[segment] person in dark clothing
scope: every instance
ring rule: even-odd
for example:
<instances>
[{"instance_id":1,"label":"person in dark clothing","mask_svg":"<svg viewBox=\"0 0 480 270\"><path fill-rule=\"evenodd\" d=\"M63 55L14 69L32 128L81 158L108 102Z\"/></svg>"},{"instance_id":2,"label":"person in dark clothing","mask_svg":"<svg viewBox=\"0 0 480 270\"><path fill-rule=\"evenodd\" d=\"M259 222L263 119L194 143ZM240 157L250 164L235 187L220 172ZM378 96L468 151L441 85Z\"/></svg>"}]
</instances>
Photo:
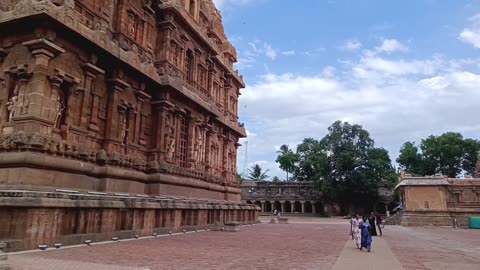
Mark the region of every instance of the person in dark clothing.
<instances>
[{"instance_id":1,"label":"person in dark clothing","mask_svg":"<svg viewBox=\"0 0 480 270\"><path fill-rule=\"evenodd\" d=\"M374 214L375 213L371 212L370 217L368 219L369 225L370 223L371 231L371 236L377 236L376 226L375 223L375 219L376 219Z\"/></svg>"},{"instance_id":2,"label":"person in dark clothing","mask_svg":"<svg viewBox=\"0 0 480 270\"><path fill-rule=\"evenodd\" d=\"M381 226L382 222L382 219L379 213L376 212L375 215L376 223L379 233L380 238L382 235L382 230Z\"/></svg>"}]
</instances>

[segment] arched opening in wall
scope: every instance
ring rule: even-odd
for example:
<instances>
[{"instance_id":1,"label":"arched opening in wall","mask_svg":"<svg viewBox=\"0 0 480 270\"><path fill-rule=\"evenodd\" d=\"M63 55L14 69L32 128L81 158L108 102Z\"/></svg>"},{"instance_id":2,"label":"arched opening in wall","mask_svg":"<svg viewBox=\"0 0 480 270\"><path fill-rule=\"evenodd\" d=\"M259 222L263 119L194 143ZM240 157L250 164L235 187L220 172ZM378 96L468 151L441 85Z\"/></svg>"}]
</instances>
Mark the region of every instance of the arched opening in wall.
<instances>
[{"instance_id":1,"label":"arched opening in wall","mask_svg":"<svg viewBox=\"0 0 480 270\"><path fill-rule=\"evenodd\" d=\"M299 201L295 201L293 205L294 207L294 212L299 213L303 212L302 211L301 203Z\"/></svg>"},{"instance_id":2,"label":"arched opening in wall","mask_svg":"<svg viewBox=\"0 0 480 270\"><path fill-rule=\"evenodd\" d=\"M424 207L425 209L429 209L429 202L427 201L424 202Z\"/></svg>"},{"instance_id":3,"label":"arched opening in wall","mask_svg":"<svg viewBox=\"0 0 480 270\"><path fill-rule=\"evenodd\" d=\"M305 209L305 213L313 213L313 209L312 204L310 201L306 201L304 205Z\"/></svg>"},{"instance_id":4,"label":"arched opening in wall","mask_svg":"<svg viewBox=\"0 0 480 270\"><path fill-rule=\"evenodd\" d=\"M314 204L315 206L315 210L316 214L324 215L323 214L323 205L320 201L316 201Z\"/></svg>"},{"instance_id":5,"label":"arched opening in wall","mask_svg":"<svg viewBox=\"0 0 480 270\"><path fill-rule=\"evenodd\" d=\"M193 83L193 76L194 58L193 53L190 49L186 51L185 66L185 71L186 81L191 84Z\"/></svg>"},{"instance_id":6,"label":"arched opening in wall","mask_svg":"<svg viewBox=\"0 0 480 270\"><path fill-rule=\"evenodd\" d=\"M284 205L286 206L284 206L285 208L285 212L289 213L292 212L292 203L290 201L286 201Z\"/></svg>"},{"instance_id":7,"label":"arched opening in wall","mask_svg":"<svg viewBox=\"0 0 480 270\"><path fill-rule=\"evenodd\" d=\"M274 204L274 209L273 210L281 211L281 203L279 201L275 201Z\"/></svg>"},{"instance_id":8,"label":"arched opening in wall","mask_svg":"<svg viewBox=\"0 0 480 270\"><path fill-rule=\"evenodd\" d=\"M266 201L265 204L265 212L273 212L272 205L270 201Z\"/></svg>"},{"instance_id":9,"label":"arched opening in wall","mask_svg":"<svg viewBox=\"0 0 480 270\"><path fill-rule=\"evenodd\" d=\"M381 214L386 214L386 208L385 203L380 202L379 204L378 202L375 208L376 212L377 212Z\"/></svg>"},{"instance_id":10,"label":"arched opening in wall","mask_svg":"<svg viewBox=\"0 0 480 270\"><path fill-rule=\"evenodd\" d=\"M194 0L190 0L189 7L189 12L191 15L191 16L195 17L195 11L196 1Z\"/></svg>"}]
</instances>

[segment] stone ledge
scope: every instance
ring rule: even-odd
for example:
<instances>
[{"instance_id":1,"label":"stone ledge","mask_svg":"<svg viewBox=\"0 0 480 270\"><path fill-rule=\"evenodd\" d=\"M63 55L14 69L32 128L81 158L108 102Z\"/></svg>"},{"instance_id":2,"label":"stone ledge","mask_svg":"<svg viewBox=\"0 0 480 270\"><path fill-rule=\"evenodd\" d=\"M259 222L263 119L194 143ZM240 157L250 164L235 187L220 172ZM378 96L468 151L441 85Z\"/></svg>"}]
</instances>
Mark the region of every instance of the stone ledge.
<instances>
[{"instance_id":1,"label":"stone ledge","mask_svg":"<svg viewBox=\"0 0 480 270\"><path fill-rule=\"evenodd\" d=\"M128 208L151 209L207 209L230 210L253 210L258 211L257 207L247 204L229 201L201 199L195 198L173 197L163 197L159 198L142 196L143 197L131 196L99 195L95 194L48 192L18 190L0 190L0 207L16 207L20 206L37 208L44 207L86 208L94 207L99 208Z\"/></svg>"},{"instance_id":2,"label":"stone ledge","mask_svg":"<svg viewBox=\"0 0 480 270\"><path fill-rule=\"evenodd\" d=\"M224 231L229 232L236 232L240 231L240 227L241 223L236 221L225 221L224 224Z\"/></svg>"}]
</instances>

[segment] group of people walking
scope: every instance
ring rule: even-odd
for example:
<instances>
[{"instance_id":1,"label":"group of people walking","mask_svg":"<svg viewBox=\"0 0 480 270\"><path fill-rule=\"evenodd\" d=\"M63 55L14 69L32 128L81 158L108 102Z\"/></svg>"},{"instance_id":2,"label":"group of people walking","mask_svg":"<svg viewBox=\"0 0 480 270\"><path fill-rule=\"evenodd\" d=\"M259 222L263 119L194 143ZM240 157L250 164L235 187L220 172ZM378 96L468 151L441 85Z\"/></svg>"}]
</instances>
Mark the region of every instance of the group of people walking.
<instances>
[{"instance_id":1,"label":"group of people walking","mask_svg":"<svg viewBox=\"0 0 480 270\"><path fill-rule=\"evenodd\" d=\"M351 225L350 229L350 233L357 249L363 250L364 247L369 253L371 250L372 240L372 236L377 236L377 229L378 227L379 236L382 236L382 230L381 226L382 222L381 216L377 213L372 212L368 217L366 216L360 217L360 215L356 214L352 217L350 221Z\"/></svg>"}]
</instances>

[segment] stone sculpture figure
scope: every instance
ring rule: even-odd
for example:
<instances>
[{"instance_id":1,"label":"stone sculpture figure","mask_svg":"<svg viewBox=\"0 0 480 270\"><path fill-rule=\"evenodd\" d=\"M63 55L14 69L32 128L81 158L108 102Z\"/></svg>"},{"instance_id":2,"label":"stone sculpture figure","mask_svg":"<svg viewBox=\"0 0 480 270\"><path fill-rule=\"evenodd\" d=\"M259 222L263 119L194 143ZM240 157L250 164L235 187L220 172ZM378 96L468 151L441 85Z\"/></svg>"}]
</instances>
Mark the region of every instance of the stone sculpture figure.
<instances>
[{"instance_id":1,"label":"stone sculpture figure","mask_svg":"<svg viewBox=\"0 0 480 270\"><path fill-rule=\"evenodd\" d=\"M12 96L6 105L7 105L8 117L7 122L11 122L15 112L15 107L16 107L18 103L18 99L19 87L20 86L16 85L13 91Z\"/></svg>"},{"instance_id":2,"label":"stone sculpture figure","mask_svg":"<svg viewBox=\"0 0 480 270\"><path fill-rule=\"evenodd\" d=\"M122 145L124 142L125 144L125 140L127 128L127 123L126 119L125 112L122 112L120 115L121 120L119 126L119 137L121 140Z\"/></svg>"},{"instance_id":3,"label":"stone sculpture figure","mask_svg":"<svg viewBox=\"0 0 480 270\"><path fill-rule=\"evenodd\" d=\"M175 142L174 138L169 138L167 149L167 155L169 158L173 158L175 153Z\"/></svg>"},{"instance_id":4,"label":"stone sculpture figure","mask_svg":"<svg viewBox=\"0 0 480 270\"><path fill-rule=\"evenodd\" d=\"M63 113L65 109L65 106L60 96L61 95L57 96L57 102L55 110L54 126L58 128L59 128L61 123L60 123L62 116Z\"/></svg>"},{"instance_id":5,"label":"stone sculpture figure","mask_svg":"<svg viewBox=\"0 0 480 270\"><path fill-rule=\"evenodd\" d=\"M167 114L165 126L165 136L166 148L167 156L171 158L175 157L174 156L175 150L175 133L173 116L171 114Z\"/></svg>"},{"instance_id":6,"label":"stone sculpture figure","mask_svg":"<svg viewBox=\"0 0 480 270\"><path fill-rule=\"evenodd\" d=\"M195 135L196 137L194 147L194 158L196 162L200 163L203 161L204 151L203 136L201 132L201 128L198 126L196 126L195 129Z\"/></svg>"}]
</instances>

